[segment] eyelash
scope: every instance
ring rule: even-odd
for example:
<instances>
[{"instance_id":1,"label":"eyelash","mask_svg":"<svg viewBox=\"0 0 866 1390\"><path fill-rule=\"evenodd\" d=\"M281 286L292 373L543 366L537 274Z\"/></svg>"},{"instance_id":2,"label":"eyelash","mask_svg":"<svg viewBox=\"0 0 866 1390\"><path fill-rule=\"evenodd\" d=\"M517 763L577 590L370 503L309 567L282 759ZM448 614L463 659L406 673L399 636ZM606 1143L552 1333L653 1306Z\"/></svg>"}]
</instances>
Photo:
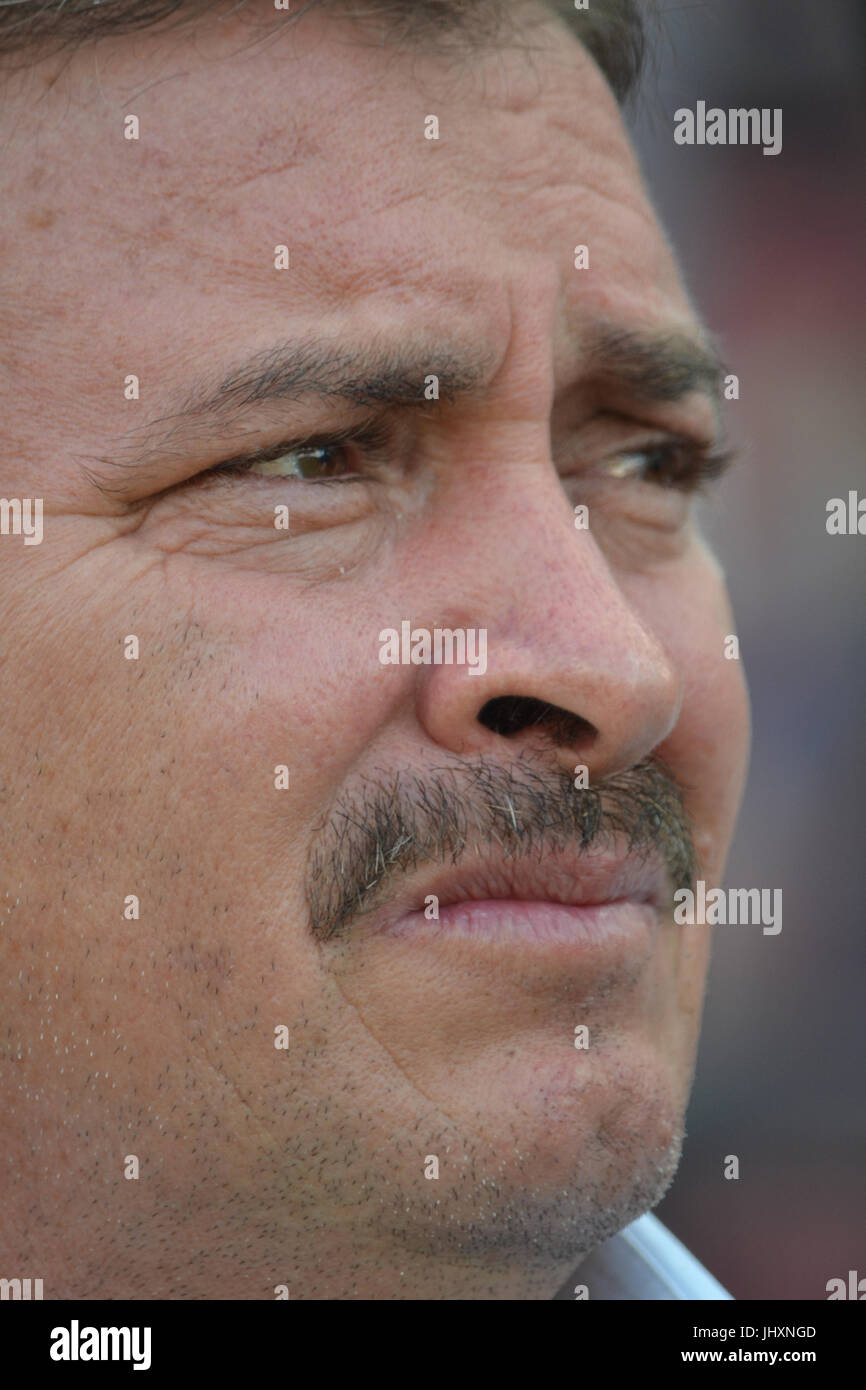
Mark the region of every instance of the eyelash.
<instances>
[{"instance_id":1,"label":"eyelash","mask_svg":"<svg viewBox=\"0 0 866 1390\"><path fill-rule=\"evenodd\" d=\"M202 472L189 481L193 484L210 481L221 477L238 478L253 476L250 472L252 464L275 461L285 454L294 452L335 449L344 444L353 444L360 453L371 454L388 446L393 440L392 431L383 422L373 422L363 427L352 426L326 435L316 435L297 440L285 441L274 447L224 461ZM316 479L293 478L289 475L277 480L284 482L296 481L318 486L361 481L357 473L347 476Z\"/></svg>"},{"instance_id":2,"label":"eyelash","mask_svg":"<svg viewBox=\"0 0 866 1390\"><path fill-rule=\"evenodd\" d=\"M649 457L653 455L667 455L669 462L668 476L656 481L655 485L663 489L670 488L687 493L700 493L721 478L734 460L734 451L703 445L685 438L675 438L633 449L623 450L623 456L643 454Z\"/></svg>"},{"instance_id":3,"label":"eyelash","mask_svg":"<svg viewBox=\"0 0 866 1390\"><path fill-rule=\"evenodd\" d=\"M663 489L673 489L685 493L699 493L723 476L734 457L734 452L707 446L686 438L673 438L625 450L617 457L631 457L642 454L650 458L654 455L667 459L667 472L655 480L649 478L637 479ZM374 422L364 427L349 427L343 430L282 443L269 449L225 460L189 479L190 485L205 484L224 478L236 479L251 476L251 465L274 461L287 453L318 450L326 452L351 443L362 456L386 449L393 441L393 433L384 422ZM284 477L281 482L294 481L318 486L339 485L365 481L359 473L312 479Z\"/></svg>"}]
</instances>

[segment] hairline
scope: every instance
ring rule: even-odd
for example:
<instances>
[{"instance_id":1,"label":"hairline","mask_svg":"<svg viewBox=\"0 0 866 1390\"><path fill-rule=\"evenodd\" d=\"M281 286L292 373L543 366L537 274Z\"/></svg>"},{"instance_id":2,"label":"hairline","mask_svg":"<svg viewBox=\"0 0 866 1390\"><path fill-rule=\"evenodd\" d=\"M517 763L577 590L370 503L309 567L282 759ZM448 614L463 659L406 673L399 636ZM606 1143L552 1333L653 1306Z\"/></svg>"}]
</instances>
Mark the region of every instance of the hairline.
<instances>
[{"instance_id":1,"label":"hairline","mask_svg":"<svg viewBox=\"0 0 866 1390\"><path fill-rule=\"evenodd\" d=\"M22 63L2 66L10 71L55 53L72 50L109 37L119 37L157 28L164 32L191 22L208 11L222 7L226 0L141 0L133 5L130 0L0 0L0 61L19 54ZM360 24L399 17L403 22L387 30L386 43L397 46L404 42L419 47L455 49L453 40L459 38L464 48L486 47L501 43L510 19L510 0L441 0L443 9L437 12L435 0L413 6L410 0L302 0L298 9L271 12L295 23L312 9L330 9ZM646 37L641 7L650 0L603 0L606 9L575 10L572 0L537 0L540 9L563 23L594 60L619 103L624 105L637 88L643 65ZM246 6L248 0L236 0L228 14Z\"/></svg>"}]
</instances>

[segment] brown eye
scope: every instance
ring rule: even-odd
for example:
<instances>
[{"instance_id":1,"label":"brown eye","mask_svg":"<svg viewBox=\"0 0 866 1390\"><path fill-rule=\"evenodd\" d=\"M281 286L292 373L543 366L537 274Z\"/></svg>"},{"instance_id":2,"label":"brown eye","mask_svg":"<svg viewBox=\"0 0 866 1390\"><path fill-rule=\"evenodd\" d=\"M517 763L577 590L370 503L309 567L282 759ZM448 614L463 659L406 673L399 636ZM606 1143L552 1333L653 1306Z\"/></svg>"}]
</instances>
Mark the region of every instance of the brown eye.
<instances>
[{"instance_id":1,"label":"brown eye","mask_svg":"<svg viewBox=\"0 0 866 1390\"><path fill-rule=\"evenodd\" d=\"M228 459L197 475L192 482L204 483L220 479L242 478L251 475L261 478L313 482L362 482L371 467L388 459L393 447L393 432L386 422L374 421L365 426L299 439L285 441L245 456Z\"/></svg>"},{"instance_id":2,"label":"brown eye","mask_svg":"<svg viewBox=\"0 0 866 1390\"><path fill-rule=\"evenodd\" d=\"M610 476L623 479L636 479L659 487L676 488L685 491L696 490L702 484L721 475L730 461L730 455L713 451L689 441L676 440L650 445L643 449L625 451L608 459L603 470Z\"/></svg>"},{"instance_id":3,"label":"brown eye","mask_svg":"<svg viewBox=\"0 0 866 1390\"><path fill-rule=\"evenodd\" d=\"M346 444L316 445L311 444L289 449L274 458L259 461L251 460L244 466L238 466L238 471L265 477L281 477L311 480L344 476L352 472L354 461Z\"/></svg>"}]
</instances>

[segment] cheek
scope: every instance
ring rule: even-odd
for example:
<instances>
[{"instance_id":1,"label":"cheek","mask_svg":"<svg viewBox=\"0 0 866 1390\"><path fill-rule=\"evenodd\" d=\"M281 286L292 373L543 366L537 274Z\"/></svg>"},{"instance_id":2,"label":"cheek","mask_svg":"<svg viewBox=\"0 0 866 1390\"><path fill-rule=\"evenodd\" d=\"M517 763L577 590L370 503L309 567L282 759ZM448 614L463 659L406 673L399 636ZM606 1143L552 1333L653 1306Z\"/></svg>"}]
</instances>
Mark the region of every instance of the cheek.
<instances>
[{"instance_id":1,"label":"cheek","mask_svg":"<svg viewBox=\"0 0 866 1390\"><path fill-rule=\"evenodd\" d=\"M702 870L706 878L718 880L723 872L744 787L750 743L749 703L734 621L721 569L705 545L698 540L676 573L644 586L633 595L633 602L668 654L678 678L682 696L681 711L675 727L657 751L681 782L693 827Z\"/></svg>"},{"instance_id":2,"label":"cheek","mask_svg":"<svg viewBox=\"0 0 866 1390\"><path fill-rule=\"evenodd\" d=\"M250 611L265 614L251 634L242 614L234 636L253 692L244 698L236 756L289 764L291 793L286 799L291 815L306 814L315 806L322 813L362 756L367 759L371 744L404 698L411 668L402 674L378 662L381 611L349 581L286 595L286 580L251 603ZM383 752L383 765L394 759L393 730L387 752ZM283 617L276 618L278 599L281 609L293 605Z\"/></svg>"}]
</instances>

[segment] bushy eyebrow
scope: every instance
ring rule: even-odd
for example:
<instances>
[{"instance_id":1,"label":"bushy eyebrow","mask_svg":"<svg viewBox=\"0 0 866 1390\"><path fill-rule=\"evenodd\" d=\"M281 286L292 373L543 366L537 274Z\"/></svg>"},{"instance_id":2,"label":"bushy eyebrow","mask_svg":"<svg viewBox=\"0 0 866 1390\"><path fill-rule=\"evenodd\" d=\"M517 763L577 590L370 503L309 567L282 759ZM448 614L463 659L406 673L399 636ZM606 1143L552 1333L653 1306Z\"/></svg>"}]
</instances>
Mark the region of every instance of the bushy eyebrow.
<instances>
[{"instance_id":1,"label":"bushy eyebrow","mask_svg":"<svg viewBox=\"0 0 866 1390\"><path fill-rule=\"evenodd\" d=\"M679 330L662 333L646 333L602 322L597 324L588 344L588 365L599 376L609 379L639 402L675 402L694 392L700 392L716 403L720 394L726 367L715 345Z\"/></svg>"},{"instance_id":2,"label":"bushy eyebrow","mask_svg":"<svg viewBox=\"0 0 866 1390\"><path fill-rule=\"evenodd\" d=\"M430 376L436 376L438 397L447 401L483 394L495 374L497 354L481 345L448 345L418 341L350 343L338 340L309 337L281 341L230 366L218 379L192 384L172 410L127 435L110 458L82 460L90 479L105 493L123 493L125 484L139 485L163 456L184 456L193 448L213 451L215 442L225 439L263 403L339 402L370 410L426 406L425 388ZM581 376L606 382L637 403L674 402L697 390L717 402L724 368L713 347L683 331L648 332L597 321L580 343Z\"/></svg>"},{"instance_id":3,"label":"bushy eyebrow","mask_svg":"<svg viewBox=\"0 0 866 1390\"><path fill-rule=\"evenodd\" d=\"M424 399L425 379L435 373L440 394L448 400L478 390L493 367L492 354L477 349L458 351L434 345L354 346L310 339L282 343L257 354L229 371L214 391L192 394L183 407L184 415L241 411L263 400L300 401L311 397L342 400L361 407L412 405Z\"/></svg>"},{"instance_id":4,"label":"bushy eyebrow","mask_svg":"<svg viewBox=\"0 0 866 1390\"><path fill-rule=\"evenodd\" d=\"M156 472L165 456L188 457L192 451L213 452L214 446L247 424L256 407L268 403L298 405L311 401L338 402L369 410L399 407L422 407L427 401L425 387L430 375L436 376L438 397L449 401L480 391L495 371L495 354L481 347L457 349L420 341L386 344L370 342L353 345L343 341L308 337L281 341L230 366L217 381L203 380L188 387L179 401L164 414L128 432L115 446L112 455L78 459L91 482L108 495L121 495Z\"/></svg>"}]
</instances>

